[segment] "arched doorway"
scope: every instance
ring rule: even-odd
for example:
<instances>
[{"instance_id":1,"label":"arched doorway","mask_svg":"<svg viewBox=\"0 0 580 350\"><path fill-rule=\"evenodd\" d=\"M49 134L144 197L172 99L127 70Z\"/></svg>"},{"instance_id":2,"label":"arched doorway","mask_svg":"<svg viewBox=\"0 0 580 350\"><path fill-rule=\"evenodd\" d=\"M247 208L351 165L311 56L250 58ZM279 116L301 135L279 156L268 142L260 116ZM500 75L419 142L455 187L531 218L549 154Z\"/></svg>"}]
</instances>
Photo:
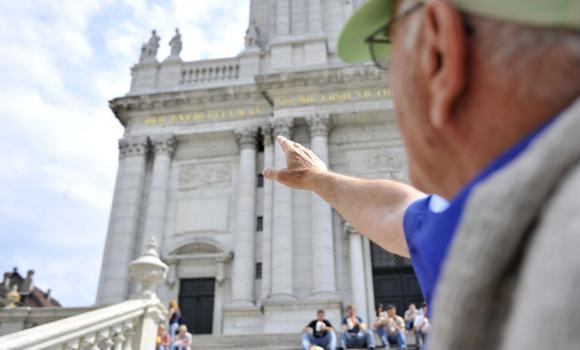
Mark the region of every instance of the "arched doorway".
<instances>
[{"instance_id":1,"label":"arched doorway","mask_svg":"<svg viewBox=\"0 0 580 350\"><path fill-rule=\"evenodd\" d=\"M226 267L232 259L232 254L225 251L220 243L210 238L196 238L196 239L178 243L171 251L166 260L170 267L168 280L173 287L172 297L178 300L185 323L192 334L220 334L222 330L222 318L225 293L224 283L226 272Z\"/></svg>"}]
</instances>

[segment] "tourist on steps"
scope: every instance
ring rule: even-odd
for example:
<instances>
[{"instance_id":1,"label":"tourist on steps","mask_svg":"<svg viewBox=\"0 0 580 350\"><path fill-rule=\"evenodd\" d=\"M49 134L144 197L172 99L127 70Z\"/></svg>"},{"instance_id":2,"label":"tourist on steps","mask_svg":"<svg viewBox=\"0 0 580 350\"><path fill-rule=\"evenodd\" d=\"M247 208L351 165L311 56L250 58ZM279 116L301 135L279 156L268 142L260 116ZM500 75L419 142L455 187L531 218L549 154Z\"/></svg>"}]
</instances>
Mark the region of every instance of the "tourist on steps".
<instances>
[{"instance_id":1,"label":"tourist on steps","mask_svg":"<svg viewBox=\"0 0 580 350\"><path fill-rule=\"evenodd\" d=\"M375 345L372 331L368 329L368 328L361 318L357 316L355 306L351 304L347 308L347 315L342 322L342 330L340 340L340 347L344 349L351 348L358 348L365 347L369 349L375 349Z\"/></svg>"},{"instance_id":2,"label":"tourist on steps","mask_svg":"<svg viewBox=\"0 0 580 350\"><path fill-rule=\"evenodd\" d=\"M337 341L335 332L330 322L325 319L325 314L324 310L317 310L317 318L311 322L305 327L302 339L302 350L310 350L313 345L330 350L336 350L336 345Z\"/></svg>"},{"instance_id":3,"label":"tourist on steps","mask_svg":"<svg viewBox=\"0 0 580 350\"><path fill-rule=\"evenodd\" d=\"M413 329L413 323L414 319L418 316L419 313L414 303L411 303L406 311L405 310L404 318L406 329L407 330L409 331Z\"/></svg>"},{"instance_id":4,"label":"tourist on steps","mask_svg":"<svg viewBox=\"0 0 580 350\"><path fill-rule=\"evenodd\" d=\"M164 324L160 323L158 326L158 330L156 340L156 350L169 350L171 349L170 344L170 339L169 335L166 330L166 328Z\"/></svg>"},{"instance_id":5,"label":"tourist on steps","mask_svg":"<svg viewBox=\"0 0 580 350\"><path fill-rule=\"evenodd\" d=\"M430 329L430 322L427 316L427 306L424 302L421 309L422 313L417 316L414 321L414 330L417 344L420 349L425 343L427 335Z\"/></svg>"},{"instance_id":6,"label":"tourist on steps","mask_svg":"<svg viewBox=\"0 0 580 350\"><path fill-rule=\"evenodd\" d=\"M387 318L387 314L385 310L383 304L378 303L375 310L376 315L376 319L373 325L377 334L381 340L383 346L386 346L388 344L384 330L381 325L382 321Z\"/></svg>"},{"instance_id":7,"label":"tourist on steps","mask_svg":"<svg viewBox=\"0 0 580 350\"><path fill-rule=\"evenodd\" d=\"M191 350L192 342L192 334L188 332L187 326L185 324L181 324L178 329L178 333L175 338L174 345L174 349L172 350Z\"/></svg>"},{"instance_id":8,"label":"tourist on steps","mask_svg":"<svg viewBox=\"0 0 580 350\"><path fill-rule=\"evenodd\" d=\"M183 319L178 305L176 300L171 300L169 304L168 319L169 328L170 342L170 346L171 350L174 350L174 343L175 335L177 334L179 326L183 323Z\"/></svg>"},{"instance_id":9,"label":"tourist on steps","mask_svg":"<svg viewBox=\"0 0 580 350\"><path fill-rule=\"evenodd\" d=\"M405 323L402 317L398 316L396 313L396 307L393 305L387 305L386 310L386 317L376 323L375 326L380 337L386 347L390 345L395 345L402 349L406 349L407 348L405 336Z\"/></svg>"}]
</instances>

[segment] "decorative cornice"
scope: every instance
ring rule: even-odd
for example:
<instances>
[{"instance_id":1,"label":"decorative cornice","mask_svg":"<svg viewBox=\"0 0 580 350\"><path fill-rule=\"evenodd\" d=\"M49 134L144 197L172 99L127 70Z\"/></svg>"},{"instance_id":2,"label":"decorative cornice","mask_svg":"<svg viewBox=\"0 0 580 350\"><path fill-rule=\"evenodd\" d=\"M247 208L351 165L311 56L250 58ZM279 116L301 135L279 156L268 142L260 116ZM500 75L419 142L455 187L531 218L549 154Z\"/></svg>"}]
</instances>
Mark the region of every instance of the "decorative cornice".
<instances>
[{"instance_id":1,"label":"decorative cornice","mask_svg":"<svg viewBox=\"0 0 580 350\"><path fill-rule=\"evenodd\" d=\"M136 156L144 157L148 154L149 150L149 145L147 137L142 136L138 137L127 137L119 140L119 158L122 159L127 157Z\"/></svg>"},{"instance_id":2,"label":"decorative cornice","mask_svg":"<svg viewBox=\"0 0 580 350\"><path fill-rule=\"evenodd\" d=\"M153 113L171 110L186 110L190 108L197 108L201 105L212 105L219 106L225 103L237 106L262 105L264 109L268 111L269 107L263 96L263 91L279 89L300 88L311 86L320 86L350 84L358 82L375 86L388 86L387 75L370 64L363 64L354 66L297 72L276 73L256 76L256 83L244 85L184 91L171 91L137 95L130 95L113 99L108 103L111 109L125 126L130 113L143 112Z\"/></svg>"},{"instance_id":3,"label":"decorative cornice","mask_svg":"<svg viewBox=\"0 0 580 350\"><path fill-rule=\"evenodd\" d=\"M255 148L257 143L257 139L258 129L257 127L244 127L246 128L237 129L235 132L240 148Z\"/></svg>"},{"instance_id":4,"label":"decorative cornice","mask_svg":"<svg viewBox=\"0 0 580 350\"><path fill-rule=\"evenodd\" d=\"M332 125L331 126L331 121L329 113L315 113L317 114L310 115L305 118L310 128L311 137L320 136L327 137Z\"/></svg>"},{"instance_id":5,"label":"decorative cornice","mask_svg":"<svg viewBox=\"0 0 580 350\"><path fill-rule=\"evenodd\" d=\"M293 122L293 118L289 117L274 117L271 122L274 132L274 137L281 136L288 138L292 137Z\"/></svg>"},{"instance_id":6,"label":"decorative cornice","mask_svg":"<svg viewBox=\"0 0 580 350\"><path fill-rule=\"evenodd\" d=\"M162 135L150 137L150 141L152 149L155 155L166 155L171 158L174 155L176 142L174 135Z\"/></svg>"},{"instance_id":7,"label":"decorative cornice","mask_svg":"<svg viewBox=\"0 0 580 350\"><path fill-rule=\"evenodd\" d=\"M351 84L358 81L367 84L373 81L378 82L375 85L387 87L389 85L386 74L371 64L362 64L354 66L297 72L289 72L269 74L257 76L255 79L260 91L285 88L295 88L311 86L324 86L334 84L340 85L345 84Z\"/></svg>"},{"instance_id":8,"label":"decorative cornice","mask_svg":"<svg viewBox=\"0 0 580 350\"><path fill-rule=\"evenodd\" d=\"M194 107L198 107L201 105L210 105L214 104L218 106L231 102L239 102L240 105L248 105L249 101L254 105L259 104L268 105L260 91L256 89L256 85L252 84L251 85L235 86L224 88L212 88L200 90L163 92L148 94L123 96L109 101L109 106L116 116L120 118L123 114L143 111L150 112L173 110L181 108Z\"/></svg>"}]
</instances>

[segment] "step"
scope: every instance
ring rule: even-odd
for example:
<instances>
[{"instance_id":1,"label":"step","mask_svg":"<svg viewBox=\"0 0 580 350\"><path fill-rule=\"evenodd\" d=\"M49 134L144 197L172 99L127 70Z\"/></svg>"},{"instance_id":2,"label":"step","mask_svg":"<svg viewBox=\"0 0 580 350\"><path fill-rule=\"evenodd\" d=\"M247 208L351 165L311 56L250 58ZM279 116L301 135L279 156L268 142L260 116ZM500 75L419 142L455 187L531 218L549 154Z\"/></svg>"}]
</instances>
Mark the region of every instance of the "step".
<instances>
[{"instance_id":1,"label":"step","mask_svg":"<svg viewBox=\"0 0 580 350\"><path fill-rule=\"evenodd\" d=\"M232 349L243 350L300 350L301 333L269 334L245 335L193 335L192 350L228 350ZM409 350L416 349L415 342L415 335L407 332L406 337ZM381 341L375 333L375 340L377 348L381 348Z\"/></svg>"}]
</instances>

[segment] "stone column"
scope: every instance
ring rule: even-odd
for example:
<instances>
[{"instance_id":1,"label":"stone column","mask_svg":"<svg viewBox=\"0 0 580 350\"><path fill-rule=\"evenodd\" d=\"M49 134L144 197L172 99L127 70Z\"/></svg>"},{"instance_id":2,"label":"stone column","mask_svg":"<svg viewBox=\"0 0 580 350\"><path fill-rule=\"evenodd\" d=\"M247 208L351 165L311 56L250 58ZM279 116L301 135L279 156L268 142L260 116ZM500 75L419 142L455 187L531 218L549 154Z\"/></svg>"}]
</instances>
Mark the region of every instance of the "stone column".
<instances>
[{"instance_id":1,"label":"stone column","mask_svg":"<svg viewBox=\"0 0 580 350\"><path fill-rule=\"evenodd\" d=\"M370 321L368 320L365 280L365 274L363 254L363 249L362 236L350 224L346 223L345 226L345 230L349 236L350 242L350 268L351 284L352 302L355 306L358 314L364 321L368 325Z\"/></svg>"},{"instance_id":2,"label":"stone column","mask_svg":"<svg viewBox=\"0 0 580 350\"><path fill-rule=\"evenodd\" d=\"M141 251L145 250L150 240L155 237L161 241L163 240L164 226L167 201L169 178L171 160L174 153L175 145L175 138L172 134L152 137L151 136L150 141L154 158L150 189L146 214L143 238L141 242Z\"/></svg>"},{"instance_id":3,"label":"stone column","mask_svg":"<svg viewBox=\"0 0 580 350\"><path fill-rule=\"evenodd\" d=\"M146 158L149 148L149 144L146 137L131 137L119 140L119 164L104 254L97 297L97 304L100 305L117 303L126 300L129 296L129 288L130 284L128 266L133 257L137 234L146 168Z\"/></svg>"},{"instance_id":4,"label":"stone column","mask_svg":"<svg viewBox=\"0 0 580 350\"><path fill-rule=\"evenodd\" d=\"M232 298L231 305L240 306L254 306L254 292L255 256L256 212L256 183L257 178L256 169L256 144L257 128L246 128L236 131L241 151L239 169L237 203L237 212L235 246L232 281Z\"/></svg>"},{"instance_id":5,"label":"stone column","mask_svg":"<svg viewBox=\"0 0 580 350\"><path fill-rule=\"evenodd\" d=\"M322 18L322 13L321 0L308 0L308 30L310 33L314 33L318 34L323 33Z\"/></svg>"},{"instance_id":6,"label":"stone column","mask_svg":"<svg viewBox=\"0 0 580 350\"><path fill-rule=\"evenodd\" d=\"M263 240L262 247L262 299L267 299L271 292L272 260L272 216L273 194L273 181L264 181L263 196L264 194L263 209L263 227L262 236ZM272 137L272 129L270 125L266 125L261 127L264 147L264 168L270 168L274 166L274 147Z\"/></svg>"},{"instance_id":7,"label":"stone column","mask_svg":"<svg viewBox=\"0 0 580 350\"><path fill-rule=\"evenodd\" d=\"M290 7L289 0L278 0L276 4L276 34L282 37L290 35Z\"/></svg>"},{"instance_id":8,"label":"stone column","mask_svg":"<svg viewBox=\"0 0 580 350\"><path fill-rule=\"evenodd\" d=\"M335 268L334 251L334 243L332 219L332 210L330 205L315 193L311 193L311 198L312 218L311 222L312 246L313 257L312 290L313 295L323 297L336 296ZM307 122L310 127L311 141L312 150L327 166L329 162L328 149L328 135L330 128L330 116L327 114L315 114L306 118Z\"/></svg>"},{"instance_id":9,"label":"stone column","mask_svg":"<svg viewBox=\"0 0 580 350\"><path fill-rule=\"evenodd\" d=\"M272 234L272 291L270 297L273 300L293 300L295 297L293 293L293 226L292 203L292 189L275 182L273 192L273 211ZM274 137L280 135L290 139L293 122L292 118L273 118ZM278 169L286 167L286 158L283 151L276 141L274 155L274 166Z\"/></svg>"}]
</instances>

